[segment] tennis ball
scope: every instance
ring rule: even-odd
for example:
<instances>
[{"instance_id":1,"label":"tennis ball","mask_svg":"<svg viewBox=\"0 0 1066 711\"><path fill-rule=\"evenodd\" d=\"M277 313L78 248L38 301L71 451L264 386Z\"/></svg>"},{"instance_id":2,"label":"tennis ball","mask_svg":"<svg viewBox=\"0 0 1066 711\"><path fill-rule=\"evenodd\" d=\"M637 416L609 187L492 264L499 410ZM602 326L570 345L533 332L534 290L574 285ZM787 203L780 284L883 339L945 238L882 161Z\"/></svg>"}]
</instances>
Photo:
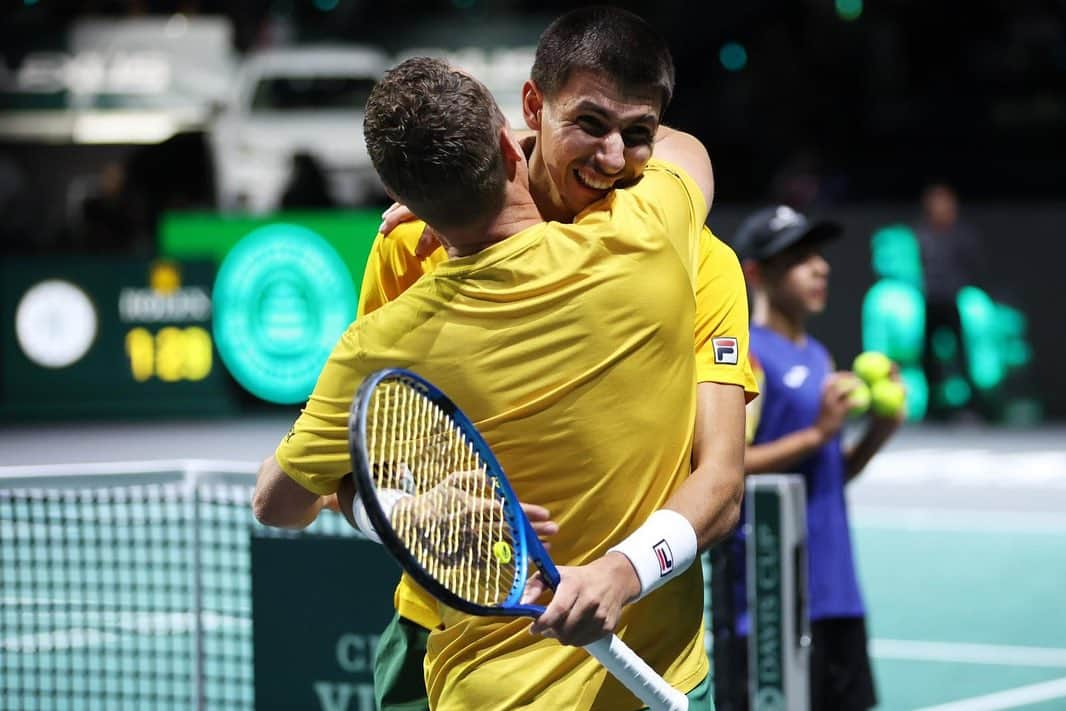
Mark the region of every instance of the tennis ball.
<instances>
[{"instance_id":1,"label":"tennis ball","mask_svg":"<svg viewBox=\"0 0 1066 711\"><path fill-rule=\"evenodd\" d=\"M853 363L852 370L870 386L889 377L892 370L892 361L882 353L874 351L866 351L857 356Z\"/></svg>"},{"instance_id":2,"label":"tennis ball","mask_svg":"<svg viewBox=\"0 0 1066 711\"><path fill-rule=\"evenodd\" d=\"M507 542L503 541L498 541L493 544L492 549L493 555L499 563L504 565L508 564L511 560L512 555L511 548Z\"/></svg>"},{"instance_id":3,"label":"tennis ball","mask_svg":"<svg viewBox=\"0 0 1066 711\"><path fill-rule=\"evenodd\" d=\"M849 416L855 417L863 415L869 409L871 402L871 392L868 386L856 377L854 384L849 393L848 397L849 405Z\"/></svg>"},{"instance_id":4,"label":"tennis ball","mask_svg":"<svg viewBox=\"0 0 1066 711\"><path fill-rule=\"evenodd\" d=\"M874 414L883 417L896 417L904 409L906 402L906 393L901 384L891 380L883 380L876 383L870 388L871 398L871 407Z\"/></svg>"}]
</instances>

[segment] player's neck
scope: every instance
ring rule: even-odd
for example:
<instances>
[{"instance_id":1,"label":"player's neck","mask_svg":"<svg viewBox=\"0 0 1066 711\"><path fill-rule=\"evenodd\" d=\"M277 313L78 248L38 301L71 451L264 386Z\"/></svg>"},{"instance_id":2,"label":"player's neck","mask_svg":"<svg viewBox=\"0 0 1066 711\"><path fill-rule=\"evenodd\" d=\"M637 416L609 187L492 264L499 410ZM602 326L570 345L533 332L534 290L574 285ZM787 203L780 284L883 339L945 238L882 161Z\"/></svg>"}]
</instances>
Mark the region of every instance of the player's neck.
<instances>
[{"instance_id":1,"label":"player's neck","mask_svg":"<svg viewBox=\"0 0 1066 711\"><path fill-rule=\"evenodd\" d=\"M503 205L499 211L485 222L465 229L452 230L441 236L447 253L451 258L466 256L479 252L517 233L543 222L528 190L509 184Z\"/></svg>"},{"instance_id":2,"label":"player's neck","mask_svg":"<svg viewBox=\"0 0 1066 711\"><path fill-rule=\"evenodd\" d=\"M755 297L752 312L752 322L757 325L771 330L791 342L799 344L803 343L807 338L806 323L806 317L800 314L793 314L772 304L765 294L757 293Z\"/></svg>"}]
</instances>

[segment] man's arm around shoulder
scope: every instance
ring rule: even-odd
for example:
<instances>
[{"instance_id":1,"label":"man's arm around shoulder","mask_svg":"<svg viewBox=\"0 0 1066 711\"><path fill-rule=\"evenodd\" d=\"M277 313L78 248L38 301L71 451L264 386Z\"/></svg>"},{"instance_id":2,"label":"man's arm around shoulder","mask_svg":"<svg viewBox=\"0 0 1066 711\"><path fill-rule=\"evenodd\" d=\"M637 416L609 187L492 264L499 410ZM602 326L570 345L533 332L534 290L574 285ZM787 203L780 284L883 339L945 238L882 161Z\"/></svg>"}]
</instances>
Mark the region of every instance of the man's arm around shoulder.
<instances>
[{"instance_id":1,"label":"man's arm around shoulder","mask_svg":"<svg viewBox=\"0 0 1066 711\"><path fill-rule=\"evenodd\" d=\"M692 564L698 552L728 535L737 525L743 490L744 423L745 393L741 386L716 383L700 383L698 391L699 403L694 435L693 456L694 469L684 483L632 538L653 540L674 538L681 546L670 545L676 559ZM602 637L616 628L623 606L646 592L636 562L623 550L610 552L586 565L559 567L562 580L544 614L532 624L532 632L556 638L565 644L584 645ZM522 602L534 602L547 587L536 574L527 586ZM674 569L679 573L687 567L680 564ZM651 546L644 553L654 555Z\"/></svg>"},{"instance_id":2,"label":"man's arm around shoulder","mask_svg":"<svg viewBox=\"0 0 1066 711\"><path fill-rule=\"evenodd\" d=\"M661 125L656 134L654 148L654 157L682 168L697 185L704 199L706 208L709 212L714 196L714 181L712 165L707 151L703 143L690 134ZM702 217L707 218L705 213Z\"/></svg>"}]
</instances>

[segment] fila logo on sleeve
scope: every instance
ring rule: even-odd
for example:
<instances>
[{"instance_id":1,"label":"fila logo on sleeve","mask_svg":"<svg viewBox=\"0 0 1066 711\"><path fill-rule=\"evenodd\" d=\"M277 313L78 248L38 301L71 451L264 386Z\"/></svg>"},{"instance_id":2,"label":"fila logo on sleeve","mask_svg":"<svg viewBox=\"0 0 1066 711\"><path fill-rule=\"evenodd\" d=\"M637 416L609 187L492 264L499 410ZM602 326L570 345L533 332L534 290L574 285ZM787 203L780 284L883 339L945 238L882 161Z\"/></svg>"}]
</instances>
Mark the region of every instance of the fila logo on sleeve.
<instances>
[{"instance_id":1,"label":"fila logo on sleeve","mask_svg":"<svg viewBox=\"0 0 1066 711\"><path fill-rule=\"evenodd\" d=\"M666 576L673 570L674 564L674 558L668 543L664 540L663 539L652 547L658 559L660 577Z\"/></svg>"},{"instance_id":2,"label":"fila logo on sleeve","mask_svg":"<svg viewBox=\"0 0 1066 711\"><path fill-rule=\"evenodd\" d=\"M736 338L732 337L716 337L712 339L712 344L714 352L714 360L716 364L729 364L736 365L738 362L738 343Z\"/></svg>"}]
</instances>

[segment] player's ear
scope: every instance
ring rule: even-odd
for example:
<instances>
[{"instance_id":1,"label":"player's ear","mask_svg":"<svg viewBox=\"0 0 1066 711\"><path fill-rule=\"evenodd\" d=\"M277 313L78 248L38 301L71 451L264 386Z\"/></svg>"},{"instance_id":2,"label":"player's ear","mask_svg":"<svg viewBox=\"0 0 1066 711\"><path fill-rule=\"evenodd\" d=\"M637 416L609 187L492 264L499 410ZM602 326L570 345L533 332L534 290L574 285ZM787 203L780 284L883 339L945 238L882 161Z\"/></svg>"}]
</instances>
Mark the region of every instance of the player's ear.
<instances>
[{"instance_id":1,"label":"player's ear","mask_svg":"<svg viewBox=\"0 0 1066 711\"><path fill-rule=\"evenodd\" d=\"M516 166L521 162L525 161L525 154L516 136L506 124L500 129L499 140L500 149L507 169L509 179L513 179L515 174Z\"/></svg>"},{"instance_id":2,"label":"player's ear","mask_svg":"<svg viewBox=\"0 0 1066 711\"><path fill-rule=\"evenodd\" d=\"M539 131L541 127L541 115L544 103L543 94L534 82L530 79L525 81L522 88L522 97L523 117L528 128L535 131Z\"/></svg>"},{"instance_id":3,"label":"player's ear","mask_svg":"<svg viewBox=\"0 0 1066 711\"><path fill-rule=\"evenodd\" d=\"M524 153L517 138L511 129L505 124L500 130L500 147L506 160L511 161L517 160L524 157Z\"/></svg>"}]
</instances>

